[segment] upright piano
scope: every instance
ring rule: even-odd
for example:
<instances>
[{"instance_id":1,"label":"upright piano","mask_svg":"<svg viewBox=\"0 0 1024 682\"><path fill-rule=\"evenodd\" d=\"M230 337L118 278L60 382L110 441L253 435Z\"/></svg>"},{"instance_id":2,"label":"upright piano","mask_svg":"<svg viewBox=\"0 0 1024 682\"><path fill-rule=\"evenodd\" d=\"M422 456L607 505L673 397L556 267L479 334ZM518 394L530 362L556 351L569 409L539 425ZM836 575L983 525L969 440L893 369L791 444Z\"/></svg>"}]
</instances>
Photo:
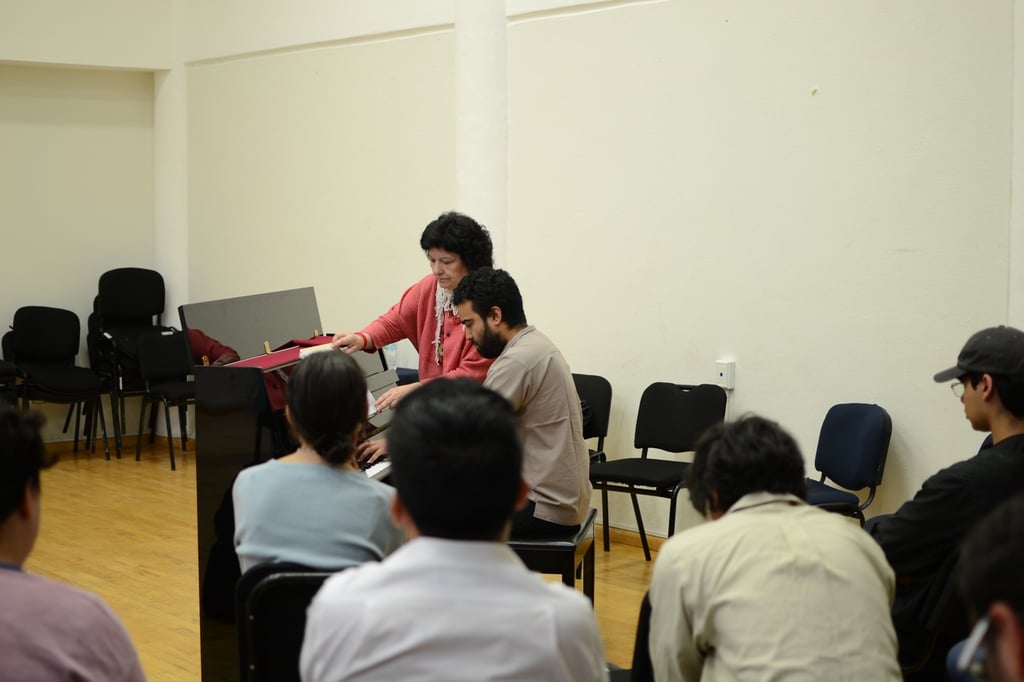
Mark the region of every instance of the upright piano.
<instances>
[{"instance_id":1,"label":"upright piano","mask_svg":"<svg viewBox=\"0 0 1024 682\"><path fill-rule=\"evenodd\" d=\"M239 679L237 647L234 619L234 586L240 574L233 543L234 524L231 491L236 475L243 469L281 453L281 443L263 434L273 431L275 418L266 389L265 375L269 372L281 372L299 361L301 340L317 341L322 328L313 287L189 304L178 307L182 329L201 329L204 333L235 349L243 360L227 366L195 366L197 515L202 679L231 682ZM387 367L382 353L354 353L353 357L364 370L371 393L376 397L397 384L396 370ZM372 428L379 438L391 419L390 409L370 417ZM381 463L366 472L375 479L385 477L389 464Z\"/></svg>"}]
</instances>

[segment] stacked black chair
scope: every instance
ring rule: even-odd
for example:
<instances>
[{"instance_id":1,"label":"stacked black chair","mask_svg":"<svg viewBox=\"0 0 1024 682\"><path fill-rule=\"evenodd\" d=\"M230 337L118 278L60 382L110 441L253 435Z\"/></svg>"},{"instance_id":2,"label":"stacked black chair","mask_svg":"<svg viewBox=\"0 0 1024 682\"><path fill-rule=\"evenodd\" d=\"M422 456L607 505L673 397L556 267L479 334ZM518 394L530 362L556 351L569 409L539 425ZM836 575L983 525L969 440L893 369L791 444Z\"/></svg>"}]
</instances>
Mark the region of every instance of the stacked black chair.
<instances>
[{"instance_id":1,"label":"stacked black chair","mask_svg":"<svg viewBox=\"0 0 1024 682\"><path fill-rule=\"evenodd\" d=\"M820 472L820 480L807 479L809 504L859 519L862 526L866 523L863 512L873 501L876 488L881 482L887 457L892 428L891 418L883 408L874 404L846 403L832 406L827 412L820 431L815 458L815 469ZM869 490L863 502L852 491ZM846 490L826 484L826 479L833 481Z\"/></svg>"},{"instance_id":2,"label":"stacked black chair","mask_svg":"<svg viewBox=\"0 0 1024 682\"><path fill-rule=\"evenodd\" d=\"M641 449L641 456L593 463L590 470L592 486L602 492L603 524L608 527L608 492L624 492L630 495L645 557L649 562L650 552L637 497L642 494L670 499L669 536L674 533L678 493L685 486L689 463L648 457L649 449L655 449L676 453L691 452L698 438L711 426L725 420L727 397L724 388L713 384L690 385L656 382L647 387L642 395L635 430L634 447ZM604 536L606 552L608 548L608 533Z\"/></svg>"},{"instance_id":3,"label":"stacked black chair","mask_svg":"<svg viewBox=\"0 0 1024 682\"><path fill-rule=\"evenodd\" d=\"M4 335L2 343L5 360L15 364L22 380L16 389L25 410L31 400L65 404L84 404L90 417L87 437L95 450L94 432L97 418L103 434L105 455L109 460L109 450L101 397L101 382L91 369L75 366L75 360L80 342L80 322L74 311L42 306L26 306L16 310L12 330ZM79 423L76 418L74 451L78 449Z\"/></svg>"},{"instance_id":4,"label":"stacked black chair","mask_svg":"<svg viewBox=\"0 0 1024 682\"><path fill-rule=\"evenodd\" d=\"M116 448L119 455L121 450L121 437L126 429L124 399L125 395L140 395L144 390L144 382L139 371L138 352L138 339L144 332L169 329L160 325L165 303L165 289L163 279L159 272L143 268L127 267L108 271L99 276L98 293L94 301L94 313L89 320L89 334L90 358L97 373L106 378L112 405Z\"/></svg>"},{"instance_id":5,"label":"stacked black chair","mask_svg":"<svg viewBox=\"0 0 1024 682\"><path fill-rule=\"evenodd\" d=\"M191 381L192 363L184 333L176 330L143 333L138 340L138 357L140 374L144 383L143 398L139 416L138 437L136 443L136 460L140 460L143 423L146 405L149 404L154 415L150 422L150 443L154 441L155 412L159 404L163 404L171 468L176 469L169 407L176 406L178 411L182 450L187 449L187 434L186 413L188 405L195 402L195 383Z\"/></svg>"},{"instance_id":6,"label":"stacked black chair","mask_svg":"<svg viewBox=\"0 0 1024 682\"><path fill-rule=\"evenodd\" d=\"M306 609L325 580L332 575L333 571L317 570L288 562L260 563L246 571L238 581L235 592L236 618L240 679L246 681L300 682L299 661L305 628Z\"/></svg>"},{"instance_id":7,"label":"stacked black chair","mask_svg":"<svg viewBox=\"0 0 1024 682\"><path fill-rule=\"evenodd\" d=\"M17 401L18 384L17 384L19 376L16 365L12 362L4 360L0 360L0 399L13 404Z\"/></svg>"}]
</instances>

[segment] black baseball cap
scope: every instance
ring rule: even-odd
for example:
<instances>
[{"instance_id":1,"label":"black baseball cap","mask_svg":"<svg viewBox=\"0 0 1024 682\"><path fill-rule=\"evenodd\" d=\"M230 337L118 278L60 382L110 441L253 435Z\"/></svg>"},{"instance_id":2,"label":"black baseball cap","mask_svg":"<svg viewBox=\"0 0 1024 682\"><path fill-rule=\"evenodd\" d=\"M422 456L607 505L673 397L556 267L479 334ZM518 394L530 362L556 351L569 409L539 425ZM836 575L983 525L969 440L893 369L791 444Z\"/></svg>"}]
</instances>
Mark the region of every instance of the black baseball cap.
<instances>
[{"instance_id":1,"label":"black baseball cap","mask_svg":"<svg viewBox=\"0 0 1024 682\"><path fill-rule=\"evenodd\" d=\"M958 356L956 366L935 374L934 379L937 383L959 378L968 373L985 373L993 375L1016 376L1024 376L1024 332L1010 326L999 326L981 330L970 337Z\"/></svg>"}]
</instances>

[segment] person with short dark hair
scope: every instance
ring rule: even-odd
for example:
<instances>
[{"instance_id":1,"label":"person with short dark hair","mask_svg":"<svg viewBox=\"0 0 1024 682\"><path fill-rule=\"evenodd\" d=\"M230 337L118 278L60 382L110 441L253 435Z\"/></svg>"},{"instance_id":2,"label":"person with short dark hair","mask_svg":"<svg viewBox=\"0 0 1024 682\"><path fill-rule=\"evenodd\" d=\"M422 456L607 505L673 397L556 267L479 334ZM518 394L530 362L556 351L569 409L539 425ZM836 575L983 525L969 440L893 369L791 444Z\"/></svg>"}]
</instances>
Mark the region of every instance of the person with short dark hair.
<instances>
[{"instance_id":1,"label":"person with short dark hair","mask_svg":"<svg viewBox=\"0 0 1024 682\"><path fill-rule=\"evenodd\" d=\"M967 652L960 651L961 660L957 661L960 672L968 672L979 651L983 652L984 679L1000 682L1024 682L1024 545L1024 495L1018 495L999 506L972 530L961 547L958 580L960 594L976 622L974 631L967 641Z\"/></svg>"},{"instance_id":2,"label":"person with short dark hair","mask_svg":"<svg viewBox=\"0 0 1024 682\"><path fill-rule=\"evenodd\" d=\"M582 411L570 368L561 353L547 337L527 322L520 291L512 277L503 270L482 267L466 276L455 290L454 301L467 336L485 358L495 359L483 383L510 401L519 419L524 445L523 475L530 488L528 505L516 514L512 531L513 537L542 537L568 534L577 530L586 516L592 491L589 475L589 453L583 438Z\"/></svg>"},{"instance_id":3,"label":"person with short dark hair","mask_svg":"<svg viewBox=\"0 0 1024 682\"><path fill-rule=\"evenodd\" d=\"M56 457L47 453L40 432L44 418L36 412L23 414L4 404L0 404L0 593L3 597L0 612L0 678L22 682L49 680L81 680L87 682L137 682L146 680L137 653L120 619L97 595L25 572L22 567L33 548L39 532L41 488L40 471L54 465Z\"/></svg>"},{"instance_id":4,"label":"person with short dark hair","mask_svg":"<svg viewBox=\"0 0 1024 682\"><path fill-rule=\"evenodd\" d=\"M649 649L657 681L769 680L869 680L881 682L901 680L896 658L896 639L888 613L894 590L893 575L879 547L847 518L806 505L805 463L796 443L776 422L750 415L732 423L715 425L699 440L689 472L689 491L694 509L714 521L684 531L665 541L655 562L649 594L651 606Z\"/></svg>"},{"instance_id":5,"label":"person with short dark hair","mask_svg":"<svg viewBox=\"0 0 1024 682\"><path fill-rule=\"evenodd\" d=\"M1001 326L983 329L970 337L959 354L956 365L934 375L935 382L952 382L952 388L962 404L966 418L975 431L992 434L977 455L941 470L926 480L920 490L894 513L870 519L866 527L884 551L897 577L897 590L892 614L900 644L901 661L918 663L929 649L944 650L966 634L958 618L945 619L939 633L927 632L928 606L944 588L959 546L969 529L1001 502L1024 489L1024 332L1011 327ZM921 676L925 679L944 672L941 656L932 656Z\"/></svg>"},{"instance_id":6,"label":"person with short dark hair","mask_svg":"<svg viewBox=\"0 0 1024 682\"><path fill-rule=\"evenodd\" d=\"M393 491L388 485L369 479L356 463L355 454L367 421L367 383L357 362L341 352L324 352L309 356L298 363L287 385L286 419L300 447L290 454L243 470L233 485L236 550L242 572L256 564L271 561L292 562L319 569L338 569L385 557L402 542L402 533L391 523L389 512Z\"/></svg>"},{"instance_id":7,"label":"person with short dark hair","mask_svg":"<svg viewBox=\"0 0 1024 682\"><path fill-rule=\"evenodd\" d=\"M527 682L607 680L603 648L590 602L577 591L529 572L507 544L513 511L525 502L527 490L521 475L522 453L514 411L502 397L469 379L443 379L429 383L401 401L389 429L392 478L397 490L391 513L411 540L386 560L349 569L328 579L309 607L300 665L302 679L307 682L378 680L502 680Z\"/></svg>"}]
</instances>

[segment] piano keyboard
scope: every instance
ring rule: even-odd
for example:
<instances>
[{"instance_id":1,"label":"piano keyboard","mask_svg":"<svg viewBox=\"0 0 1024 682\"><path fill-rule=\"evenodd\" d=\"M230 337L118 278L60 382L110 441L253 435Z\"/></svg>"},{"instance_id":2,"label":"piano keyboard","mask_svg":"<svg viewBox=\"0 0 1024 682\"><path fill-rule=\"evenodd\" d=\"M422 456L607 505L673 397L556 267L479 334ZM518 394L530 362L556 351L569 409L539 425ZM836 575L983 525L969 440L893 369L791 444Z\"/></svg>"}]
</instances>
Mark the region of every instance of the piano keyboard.
<instances>
[{"instance_id":1,"label":"piano keyboard","mask_svg":"<svg viewBox=\"0 0 1024 682\"><path fill-rule=\"evenodd\" d=\"M383 460L375 463L364 469L365 474L371 479L376 480L380 480L389 474L391 465L389 460Z\"/></svg>"}]
</instances>

